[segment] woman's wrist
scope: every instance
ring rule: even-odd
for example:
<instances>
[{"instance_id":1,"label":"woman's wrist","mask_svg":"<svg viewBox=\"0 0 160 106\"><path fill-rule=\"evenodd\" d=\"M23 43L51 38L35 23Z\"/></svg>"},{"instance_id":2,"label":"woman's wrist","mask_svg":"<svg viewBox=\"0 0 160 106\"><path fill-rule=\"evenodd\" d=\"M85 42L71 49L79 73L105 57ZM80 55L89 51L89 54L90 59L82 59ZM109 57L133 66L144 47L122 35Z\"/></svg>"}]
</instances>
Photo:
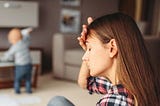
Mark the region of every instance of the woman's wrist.
<instances>
[{"instance_id":1,"label":"woman's wrist","mask_svg":"<svg viewBox=\"0 0 160 106\"><path fill-rule=\"evenodd\" d=\"M78 81L79 86L85 89L87 86L87 79L90 75L90 74L89 70L85 61L83 61L81 67L79 74Z\"/></svg>"}]
</instances>

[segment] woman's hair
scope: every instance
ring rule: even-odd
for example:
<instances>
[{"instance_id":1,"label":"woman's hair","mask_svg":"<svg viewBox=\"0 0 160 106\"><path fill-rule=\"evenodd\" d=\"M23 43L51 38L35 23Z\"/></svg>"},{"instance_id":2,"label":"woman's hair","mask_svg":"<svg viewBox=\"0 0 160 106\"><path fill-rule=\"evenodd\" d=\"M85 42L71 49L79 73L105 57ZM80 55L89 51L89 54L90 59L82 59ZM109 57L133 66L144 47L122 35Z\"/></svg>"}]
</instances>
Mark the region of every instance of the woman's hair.
<instances>
[{"instance_id":1,"label":"woman's hair","mask_svg":"<svg viewBox=\"0 0 160 106\"><path fill-rule=\"evenodd\" d=\"M158 104L158 95L156 94L154 78L154 72L148 57L148 53L146 49L142 35L135 22L131 17L122 13L113 13L115 14L111 14L103 16L94 20L88 27L88 35L90 35L92 29L96 34L93 34L103 43L107 43L110 39L115 39L118 49L118 66L117 73L118 79L123 86L135 97L135 103L137 102L139 106L157 106Z\"/></svg>"}]
</instances>

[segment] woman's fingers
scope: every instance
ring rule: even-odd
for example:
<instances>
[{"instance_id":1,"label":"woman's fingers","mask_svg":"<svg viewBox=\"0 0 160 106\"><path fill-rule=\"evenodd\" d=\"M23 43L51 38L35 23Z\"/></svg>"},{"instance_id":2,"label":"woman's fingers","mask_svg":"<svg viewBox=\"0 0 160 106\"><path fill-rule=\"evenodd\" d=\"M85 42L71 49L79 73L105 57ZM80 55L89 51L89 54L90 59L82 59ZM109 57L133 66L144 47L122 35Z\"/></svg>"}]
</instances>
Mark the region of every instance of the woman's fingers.
<instances>
[{"instance_id":1,"label":"woman's fingers","mask_svg":"<svg viewBox=\"0 0 160 106\"><path fill-rule=\"evenodd\" d=\"M87 49L85 42L87 34L88 34L87 27L87 25L82 25L82 29L81 36L77 38L81 47L85 50ZM87 18L88 26L92 21L93 23L93 21L92 17L88 17L88 20Z\"/></svg>"},{"instance_id":2,"label":"woman's fingers","mask_svg":"<svg viewBox=\"0 0 160 106\"><path fill-rule=\"evenodd\" d=\"M88 25L93 22L93 18L92 17L88 17L87 21L88 23Z\"/></svg>"},{"instance_id":3,"label":"woman's fingers","mask_svg":"<svg viewBox=\"0 0 160 106\"><path fill-rule=\"evenodd\" d=\"M84 40L80 37L77 38L81 47L85 50L86 50L86 45Z\"/></svg>"},{"instance_id":4,"label":"woman's fingers","mask_svg":"<svg viewBox=\"0 0 160 106\"><path fill-rule=\"evenodd\" d=\"M86 39L87 31L87 25L82 25L81 39L82 38L85 42Z\"/></svg>"}]
</instances>

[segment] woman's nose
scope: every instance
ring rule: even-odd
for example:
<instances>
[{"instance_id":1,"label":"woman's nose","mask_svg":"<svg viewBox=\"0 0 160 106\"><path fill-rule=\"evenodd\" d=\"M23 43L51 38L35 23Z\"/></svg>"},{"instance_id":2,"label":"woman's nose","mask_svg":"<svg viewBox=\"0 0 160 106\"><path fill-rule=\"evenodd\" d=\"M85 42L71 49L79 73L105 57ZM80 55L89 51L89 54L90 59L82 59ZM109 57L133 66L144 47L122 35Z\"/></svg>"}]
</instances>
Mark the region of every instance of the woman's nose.
<instances>
[{"instance_id":1,"label":"woman's nose","mask_svg":"<svg viewBox=\"0 0 160 106\"><path fill-rule=\"evenodd\" d=\"M88 53L86 51L82 58L83 61L88 61L89 60L88 55Z\"/></svg>"}]
</instances>

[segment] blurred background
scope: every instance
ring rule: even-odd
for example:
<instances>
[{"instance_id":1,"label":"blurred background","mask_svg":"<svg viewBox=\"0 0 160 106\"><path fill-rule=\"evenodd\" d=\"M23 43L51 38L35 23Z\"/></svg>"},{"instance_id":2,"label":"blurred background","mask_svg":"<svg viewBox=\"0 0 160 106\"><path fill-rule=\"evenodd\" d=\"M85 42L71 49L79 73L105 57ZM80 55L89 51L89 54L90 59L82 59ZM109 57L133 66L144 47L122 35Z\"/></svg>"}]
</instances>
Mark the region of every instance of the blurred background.
<instances>
[{"instance_id":1,"label":"blurred background","mask_svg":"<svg viewBox=\"0 0 160 106\"><path fill-rule=\"evenodd\" d=\"M33 48L37 48L41 49L42 53L42 69L41 74L44 74L52 71L53 66L52 65L53 60L52 55L52 48L53 50L52 43L52 38L55 33L60 32L61 14L63 9L69 9L79 11L79 30L78 32L74 32L75 36L76 36L80 35L81 25L85 23L88 16L95 18L106 14L115 12L120 11L129 15L134 18L142 32L143 36L160 36L160 0L79 0L80 2L78 6L68 5L61 3L66 1L68 0L0 0L0 49L5 49L9 48L10 44L8 43L7 36L8 31L12 28L15 27L23 28L28 27L33 27L35 28L31 35L32 35L32 39L31 37L32 42L31 47ZM7 9L2 9L4 6L3 2L13 2L17 1L28 3L36 3L36 8L33 7L33 9L27 7L25 11L21 11L17 10L11 13L13 15L10 15L4 11ZM9 17L11 18L11 22L7 23L7 27L6 25L2 25L2 22L4 22L4 16ZM25 23L25 24L17 25L21 20L19 19L12 18L12 16L22 17L24 19ZM28 11L30 15L34 17L34 19L25 18L25 14L28 13ZM14 4L10 7L9 8L18 8L20 7ZM5 4L6 8L7 8L8 4ZM8 10L11 11L13 10Z\"/></svg>"}]
</instances>

